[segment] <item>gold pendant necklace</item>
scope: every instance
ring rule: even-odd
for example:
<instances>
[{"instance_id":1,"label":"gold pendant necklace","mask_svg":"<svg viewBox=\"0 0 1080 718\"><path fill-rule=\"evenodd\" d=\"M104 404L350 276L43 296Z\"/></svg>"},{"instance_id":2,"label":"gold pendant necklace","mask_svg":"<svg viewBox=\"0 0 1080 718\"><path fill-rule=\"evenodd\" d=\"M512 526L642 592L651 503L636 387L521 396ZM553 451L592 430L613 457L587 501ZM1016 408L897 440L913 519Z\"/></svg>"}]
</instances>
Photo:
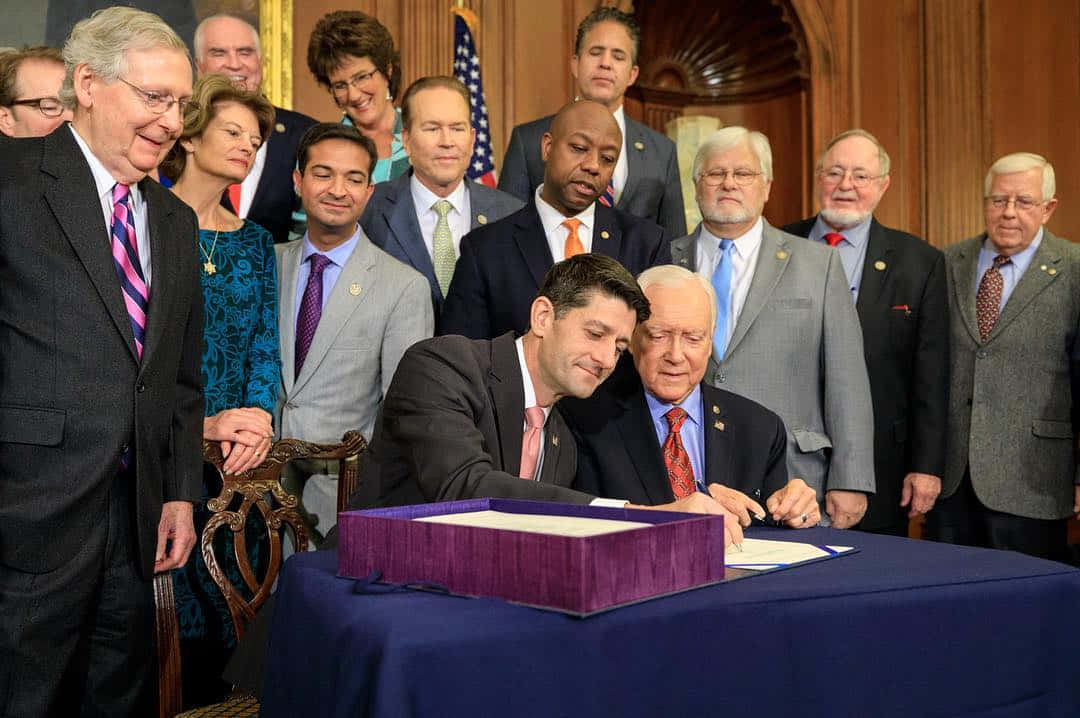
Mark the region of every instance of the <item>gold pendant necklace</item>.
<instances>
[{"instance_id":1,"label":"gold pendant necklace","mask_svg":"<svg viewBox=\"0 0 1080 718\"><path fill-rule=\"evenodd\" d=\"M216 248L216 244L218 239L219 231L215 230L214 239L209 253L208 255L201 241L199 243L200 250L206 260L203 265L203 269L207 275L213 275L217 272L216 265L212 262Z\"/></svg>"}]
</instances>

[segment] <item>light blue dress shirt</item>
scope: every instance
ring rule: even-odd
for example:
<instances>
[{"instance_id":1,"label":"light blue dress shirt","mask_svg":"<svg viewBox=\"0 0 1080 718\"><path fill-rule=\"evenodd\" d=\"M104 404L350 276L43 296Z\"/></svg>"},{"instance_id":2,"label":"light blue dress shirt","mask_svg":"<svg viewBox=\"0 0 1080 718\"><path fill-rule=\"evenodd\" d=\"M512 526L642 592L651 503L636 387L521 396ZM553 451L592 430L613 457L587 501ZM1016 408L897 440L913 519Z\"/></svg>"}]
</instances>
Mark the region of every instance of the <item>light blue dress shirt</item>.
<instances>
[{"instance_id":1,"label":"light blue dress shirt","mask_svg":"<svg viewBox=\"0 0 1080 718\"><path fill-rule=\"evenodd\" d=\"M343 266L348 260L358 244L361 231L358 224L356 230L347 241L327 252L320 252L311 244L309 236L305 234L303 241L301 260L296 284L294 320L294 328L298 319L301 303L311 270L311 265L308 259L312 254L320 253L325 255L331 262L323 269L322 296L321 308L324 309L336 282L340 276Z\"/></svg>"},{"instance_id":2,"label":"light blue dress shirt","mask_svg":"<svg viewBox=\"0 0 1080 718\"><path fill-rule=\"evenodd\" d=\"M838 232L846 238L836 246L849 284L853 302L857 301L866 254L872 217L869 217L861 223L853 227ZM824 238L825 234L836 231L827 225L819 214L809 234L809 239L827 244Z\"/></svg>"},{"instance_id":3,"label":"light blue dress shirt","mask_svg":"<svg viewBox=\"0 0 1080 718\"><path fill-rule=\"evenodd\" d=\"M669 425L665 414L678 405L687 412L688 416L680 431L682 442L689 456L692 469L699 490L708 493L705 482L703 410L701 388L698 384L681 404L664 403L652 396L649 392L644 392L659 444L661 448L669 435Z\"/></svg>"},{"instance_id":4,"label":"light blue dress shirt","mask_svg":"<svg viewBox=\"0 0 1080 718\"><path fill-rule=\"evenodd\" d=\"M1011 262L1002 266L999 270L1003 279L1003 288L999 307L999 311L1003 309L1009 297L1024 274L1040 244L1043 236L1043 230L1041 226L1032 242L1027 248L1011 257ZM986 271L992 266L994 259L999 253L987 237L980 250L977 264L976 285L976 292Z\"/></svg>"}]
</instances>

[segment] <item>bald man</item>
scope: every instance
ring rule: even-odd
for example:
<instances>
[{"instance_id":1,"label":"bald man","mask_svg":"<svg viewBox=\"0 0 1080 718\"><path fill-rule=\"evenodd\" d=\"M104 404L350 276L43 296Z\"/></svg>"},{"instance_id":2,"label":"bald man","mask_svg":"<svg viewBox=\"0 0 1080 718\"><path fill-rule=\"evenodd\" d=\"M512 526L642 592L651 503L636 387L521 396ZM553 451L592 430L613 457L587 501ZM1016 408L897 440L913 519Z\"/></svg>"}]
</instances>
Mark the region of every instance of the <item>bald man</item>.
<instances>
[{"instance_id":1,"label":"bald man","mask_svg":"<svg viewBox=\"0 0 1080 718\"><path fill-rule=\"evenodd\" d=\"M562 107L540 142L545 165L544 180L525 207L504 219L475 229L462 239L459 259L442 309L439 334L458 334L477 339L491 339L510 331L522 333L529 327L529 309L548 269L556 262L581 253L593 252L613 257L634 275L652 266L671 262L668 238L660 226L597 202L610 182L622 145L622 133L606 106L586 99Z\"/></svg>"}]
</instances>

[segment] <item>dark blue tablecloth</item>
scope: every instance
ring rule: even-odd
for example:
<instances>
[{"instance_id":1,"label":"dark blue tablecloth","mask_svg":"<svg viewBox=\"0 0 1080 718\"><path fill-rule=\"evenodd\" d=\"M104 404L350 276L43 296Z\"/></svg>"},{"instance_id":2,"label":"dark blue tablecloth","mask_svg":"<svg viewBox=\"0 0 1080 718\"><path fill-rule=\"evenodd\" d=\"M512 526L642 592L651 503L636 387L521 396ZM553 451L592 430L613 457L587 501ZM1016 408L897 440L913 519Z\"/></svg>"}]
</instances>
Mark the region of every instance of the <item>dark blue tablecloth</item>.
<instances>
[{"instance_id":1,"label":"dark blue tablecloth","mask_svg":"<svg viewBox=\"0 0 1080 718\"><path fill-rule=\"evenodd\" d=\"M336 554L327 552L292 557L285 566L275 607L262 716L673 716L770 715L887 717L960 716L1009 717L1080 716L1080 570L1016 554L826 529L794 532L762 529L752 536L859 546L856 554L693 591L581 619L492 600L459 598L420 592L356 595L352 581L336 578Z\"/></svg>"}]
</instances>

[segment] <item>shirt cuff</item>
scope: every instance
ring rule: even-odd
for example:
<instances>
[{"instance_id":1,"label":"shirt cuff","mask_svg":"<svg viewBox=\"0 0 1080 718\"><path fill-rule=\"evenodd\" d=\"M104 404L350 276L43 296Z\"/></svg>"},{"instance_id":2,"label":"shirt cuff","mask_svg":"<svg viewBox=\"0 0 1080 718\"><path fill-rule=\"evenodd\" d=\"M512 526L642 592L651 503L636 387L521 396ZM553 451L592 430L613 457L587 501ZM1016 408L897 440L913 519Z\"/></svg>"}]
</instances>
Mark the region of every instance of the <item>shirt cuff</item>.
<instances>
[{"instance_id":1,"label":"shirt cuff","mask_svg":"<svg viewBox=\"0 0 1080 718\"><path fill-rule=\"evenodd\" d=\"M621 509L626 507L628 503L626 500L618 499L603 498L597 497L592 500L589 505L592 506Z\"/></svg>"}]
</instances>

